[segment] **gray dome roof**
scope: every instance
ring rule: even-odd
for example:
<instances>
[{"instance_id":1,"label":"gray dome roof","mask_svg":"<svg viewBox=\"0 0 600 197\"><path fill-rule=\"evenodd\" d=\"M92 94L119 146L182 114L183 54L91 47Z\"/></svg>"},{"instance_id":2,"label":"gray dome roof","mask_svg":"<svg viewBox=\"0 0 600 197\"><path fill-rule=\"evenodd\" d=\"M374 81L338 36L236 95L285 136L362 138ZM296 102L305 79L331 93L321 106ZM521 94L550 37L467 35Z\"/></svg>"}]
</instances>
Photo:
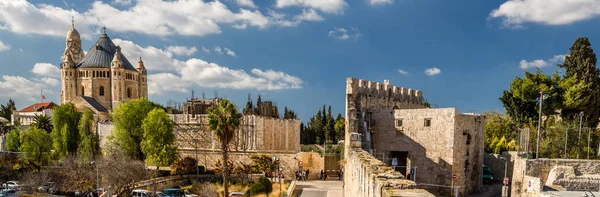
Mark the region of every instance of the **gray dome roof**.
<instances>
[{"instance_id":1,"label":"gray dome roof","mask_svg":"<svg viewBox=\"0 0 600 197\"><path fill-rule=\"evenodd\" d=\"M90 50L81 61L81 62L76 65L77 68L111 68L111 63L115 54L117 50L117 47L108 36L107 34L103 34L97 42L92 46ZM121 52L121 59L126 70L130 70L137 71Z\"/></svg>"}]
</instances>

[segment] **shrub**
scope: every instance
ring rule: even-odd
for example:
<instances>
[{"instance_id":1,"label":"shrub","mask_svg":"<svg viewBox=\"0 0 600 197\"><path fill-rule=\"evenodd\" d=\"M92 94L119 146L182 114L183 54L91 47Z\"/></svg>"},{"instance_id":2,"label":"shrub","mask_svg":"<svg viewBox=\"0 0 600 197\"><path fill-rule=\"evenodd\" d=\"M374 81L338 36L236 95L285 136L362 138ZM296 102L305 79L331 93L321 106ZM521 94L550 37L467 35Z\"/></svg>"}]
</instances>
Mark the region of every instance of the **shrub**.
<instances>
[{"instance_id":1,"label":"shrub","mask_svg":"<svg viewBox=\"0 0 600 197\"><path fill-rule=\"evenodd\" d=\"M196 166L198 165L197 161L193 158L189 157L185 157L184 159L179 160L175 162L170 166L171 170L171 175L178 175L195 174L196 172ZM204 169L203 165L200 170L204 170Z\"/></svg>"},{"instance_id":2,"label":"shrub","mask_svg":"<svg viewBox=\"0 0 600 197\"><path fill-rule=\"evenodd\" d=\"M246 192L250 195L254 195L264 193L264 194L268 194L272 192L272 184L270 180L264 177L260 177L262 178L259 178L258 182L252 185L252 187Z\"/></svg>"}]
</instances>

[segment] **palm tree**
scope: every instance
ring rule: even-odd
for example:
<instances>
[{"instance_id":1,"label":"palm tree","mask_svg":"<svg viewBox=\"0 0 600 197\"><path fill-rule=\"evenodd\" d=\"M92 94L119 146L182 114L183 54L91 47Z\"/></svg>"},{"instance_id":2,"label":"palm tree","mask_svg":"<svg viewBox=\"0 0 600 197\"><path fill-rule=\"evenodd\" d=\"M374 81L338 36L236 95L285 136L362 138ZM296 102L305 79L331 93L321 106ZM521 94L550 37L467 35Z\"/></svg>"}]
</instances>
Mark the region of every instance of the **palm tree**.
<instances>
[{"instance_id":1,"label":"palm tree","mask_svg":"<svg viewBox=\"0 0 600 197\"><path fill-rule=\"evenodd\" d=\"M41 115L37 114L36 114L34 118L34 122L31 125L35 127L44 130L48 133L50 133L51 132L53 128L52 121L50 117L44 114Z\"/></svg>"},{"instance_id":2,"label":"palm tree","mask_svg":"<svg viewBox=\"0 0 600 197\"><path fill-rule=\"evenodd\" d=\"M241 114L237 110L237 109L233 103L226 99L220 99L217 106L213 106L209 108L209 129L213 131L221 143L221 147L223 152L223 180L224 196L228 196L228 178L229 174L228 163L228 144L234 139L235 133L238 129L240 125Z\"/></svg>"}]
</instances>

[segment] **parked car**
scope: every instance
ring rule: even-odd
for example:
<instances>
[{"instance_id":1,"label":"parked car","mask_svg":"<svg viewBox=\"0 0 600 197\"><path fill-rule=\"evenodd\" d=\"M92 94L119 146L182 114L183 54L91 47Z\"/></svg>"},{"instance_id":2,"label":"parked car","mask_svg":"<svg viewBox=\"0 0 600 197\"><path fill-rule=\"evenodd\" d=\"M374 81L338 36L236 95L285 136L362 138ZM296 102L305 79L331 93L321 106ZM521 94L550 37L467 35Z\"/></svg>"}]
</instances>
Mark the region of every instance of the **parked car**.
<instances>
[{"instance_id":1,"label":"parked car","mask_svg":"<svg viewBox=\"0 0 600 197\"><path fill-rule=\"evenodd\" d=\"M244 195L244 193L242 192L231 192L229 195L229 197L243 197Z\"/></svg>"},{"instance_id":2,"label":"parked car","mask_svg":"<svg viewBox=\"0 0 600 197\"><path fill-rule=\"evenodd\" d=\"M169 197L167 195L162 192L156 192L156 197Z\"/></svg>"},{"instance_id":3,"label":"parked car","mask_svg":"<svg viewBox=\"0 0 600 197\"><path fill-rule=\"evenodd\" d=\"M43 192L52 193L52 191L56 191L56 184L53 182L48 182L46 183L45 183L41 186L37 188L39 192Z\"/></svg>"},{"instance_id":4,"label":"parked car","mask_svg":"<svg viewBox=\"0 0 600 197\"><path fill-rule=\"evenodd\" d=\"M135 197L151 197L149 196L151 192L147 190L133 190L132 192L132 196Z\"/></svg>"},{"instance_id":5,"label":"parked car","mask_svg":"<svg viewBox=\"0 0 600 197\"><path fill-rule=\"evenodd\" d=\"M199 197L197 196L199 195L193 194L190 192L186 190L184 190L185 197Z\"/></svg>"},{"instance_id":6,"label":"parked car","mask_svg":"<svg viewBox=\"0 0 600 197\"><path fill-rule=\"evenodd\" d=\"M494 179L493 180L493 175L490 168L489 167L484 165L483 167L483 171L482 176L484 184L485 183L493 183Z\"/></svg>"},{"instance_id":7,"label":"parked car","mask_svg":"<svg viewBox=\"0 0 600 197\"><path fill-rule=\"evenodd\" d=\"M15 197L16 190L12 189L2 189L4 190L0 190L0 197Z\"/></svg>"},{"instance_id":8,"label":"parked car","mask_svg":"<svg viewBox=\"0 0 600 197\"><path fill-rule=\"evenodd\" d=\"M182 189L178 188L166 188L168 189L164 189L163 192L166 196L171 197L185 197L185 193Z\"/></svg>"},{"instance_id":9,"label":"parked car","mask_svg":"<svg viewBox=\"0 0 600 197\"><path fill-rule=\"evenodd\" d=\"M3 188L7 189L11 189L19 191L20 190L20 186L18 181L9 181L7 182L2 185L3 187Z\"/></svg>"}]
</instances>

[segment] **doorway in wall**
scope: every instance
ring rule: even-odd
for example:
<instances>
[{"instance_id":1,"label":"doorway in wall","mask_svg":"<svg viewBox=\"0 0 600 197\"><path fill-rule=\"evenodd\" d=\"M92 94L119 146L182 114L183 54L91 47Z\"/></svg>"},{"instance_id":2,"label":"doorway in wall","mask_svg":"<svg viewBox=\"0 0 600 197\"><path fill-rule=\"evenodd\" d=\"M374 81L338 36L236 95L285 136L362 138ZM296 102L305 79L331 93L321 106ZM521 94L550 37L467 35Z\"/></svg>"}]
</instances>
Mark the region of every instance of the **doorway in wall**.
<instances>
[{"instance_id":1,"label":"doorway in wall","mask_svg":"<svg viewBox=\"0 0 600 197\"><path fill-rule=\"evenodd\" d=\"M391 151L390 153L390 157L392 161L392 165L395 166L394 169L399 172L403 175L406 176L407 174L407 164L408 152L402 151Z\"/></svg>"}]
</instances>

